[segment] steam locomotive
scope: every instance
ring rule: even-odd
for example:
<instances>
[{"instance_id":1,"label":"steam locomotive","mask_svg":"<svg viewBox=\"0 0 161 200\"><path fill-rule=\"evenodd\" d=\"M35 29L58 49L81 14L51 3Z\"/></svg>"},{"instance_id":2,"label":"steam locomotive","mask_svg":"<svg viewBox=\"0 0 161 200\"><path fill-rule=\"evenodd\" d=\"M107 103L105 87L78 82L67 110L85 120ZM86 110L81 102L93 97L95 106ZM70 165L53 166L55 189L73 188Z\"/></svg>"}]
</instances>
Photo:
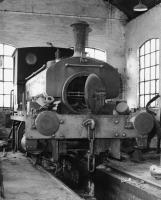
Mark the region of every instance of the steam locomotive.
<instances>
[{"instance_id":1,"label":"steam locomotive","mask_svg":"<svg viewBox=\"0 0 161 200\"><path fill-rule=\"evenodd\" d=\"M134 123L130 122L131 117L129 113L129 109L126 102L119 98L121 91L121 77L117 69L105 62L91 58L86 56L85 49L87 38L89 31L89 25L85 22L80 21L72 25L75 39L74 55L71 56L73 50L66 49L66 58L60 59L59 56L34 72L25 77L24 88L19 90L19 102L15 101L18 105L18 111L11 118L15 124L20 121L18 128L14 128L15 132L15 145L18 149L23 147L26 151L46 158L54 163L58 163L63 160L63 166L70 166L71 161L77 158L77 163L82 159L84 159L90 172L95 171L96 158L104 152L108 152L108 154L115 158L120 159L120 141L123 139L136 137L146 131L145 129L151 129L152 123L145 123L147 127L138 125L140 120L146 114L139 115L139 121L137 118ZM151 121L150 116L147 114L145 119ZM63 50L58 49L57 55ZM30 58L29 63L35 60ZM26 92L22 95L22 91Z\"/></svg>"}]
</instances>

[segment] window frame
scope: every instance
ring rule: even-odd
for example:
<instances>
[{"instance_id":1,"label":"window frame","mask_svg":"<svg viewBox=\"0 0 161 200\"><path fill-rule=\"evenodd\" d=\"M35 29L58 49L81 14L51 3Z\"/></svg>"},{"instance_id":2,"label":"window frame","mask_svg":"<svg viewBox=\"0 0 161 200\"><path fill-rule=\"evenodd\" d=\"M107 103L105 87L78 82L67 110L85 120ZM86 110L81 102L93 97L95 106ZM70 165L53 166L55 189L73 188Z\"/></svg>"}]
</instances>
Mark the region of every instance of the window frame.
<instances>
[{"instance_id":1,"label":"window frame","mask_svg":"<svg viewBox=\"0 0 161 200\"><path fill-rule=\"evenodd\" d=\"M106 51L101 49L90 47L85 47L86 56L92 58L106 62L107 60L107 55ZM98 57L96 51L97 53L97 51L103 54L104 54L104 58L102 59L101 59ZM89 52L87 51L89 50L93 50L93 52L94 56L91 56Z\"/></svg>"},{"instance_id":2,"label":"window frame","mask_svg":"<svg viewBox=\"0 0 161 200\"><path fill-rule=\"evenodd\" d=\"M141 108L145 108L146 105L149 100L156 95L159 94L159 78L160 54L160 39L158 38L151 38L143 43L139 48L139 85L138 83L139 89L139 107ZM156 101L151 104L151 107L157 107L157 103ZM147 91L146 84L147 85L149 90L147 93L146 89ZM149 78L146 74L147 71L149 75ZM142 100L144 102L141 102L141 98ZM141 87L141 84L142 85L144 86ZM149 58L149 62L148 60ZM153 88L153 92L152 90Z\"/></svg>"},{"instance_id":3,"label":"window frame","mask_svg":"<svg viewBox=\"0 0 161 200\"><path fill-rule=\"evenodd\" d=\"M12 56L15 50L15 48L14 46L2 43L0 43L0 57L1 61L0 66L0 83L2 91L0 91L0 108L2 109L6 109L10 107L9 103L10 101L10 95L11 91L13 88L13 58ZM6 66L7 62L5 63L5 59L7 61L7 59L9 59L8 61L9 65ZM5 73L9 73L7 74L5 76ZM5 86L6 84L6 88Z\"/></svg>"}]
</instances>

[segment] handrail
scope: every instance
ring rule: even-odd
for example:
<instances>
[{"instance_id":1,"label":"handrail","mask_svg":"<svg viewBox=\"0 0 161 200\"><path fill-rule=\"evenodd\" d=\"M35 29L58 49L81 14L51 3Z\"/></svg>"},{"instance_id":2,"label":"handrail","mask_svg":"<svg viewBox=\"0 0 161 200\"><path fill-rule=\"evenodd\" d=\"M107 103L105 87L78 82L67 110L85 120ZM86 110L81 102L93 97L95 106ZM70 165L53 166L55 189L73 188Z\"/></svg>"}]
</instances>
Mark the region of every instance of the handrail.
<instances>
[{"instance_id":1,"label":"handrail","mask_svg":"<svg viewBox=\"0 0 161 200\"><path fill-rule=\"evenodd\" d=\"M25 78L26 81L33 77L33 76L37 75L37 74L45 69L46 69L46 65L44 65L36 71L32 73L32 74Z\"/></svg>"},{"instance_id":2,"label":"handrail","mask_svg":"<svg viewBox=\"0 0 161 200\"><path fill-rule=\"evenodd\" d=\"M12 112L13 114L14 110L14 90L13 88L10 92L10 109Z\"/></svg>"},{"instance_id":3,"label":"handrail","mask_svg":"<svg viewBox=\"0 0 161 200\"><path fill-rule=\"evenodd\" d=\"M95 68L93 67L98 68L103 68L104 66L105 65L99 64L98 65L92 64L88 65L90 64L73 64L67 63L66 62L65 67L88 67Z\"/></svg>"}]
</instances>

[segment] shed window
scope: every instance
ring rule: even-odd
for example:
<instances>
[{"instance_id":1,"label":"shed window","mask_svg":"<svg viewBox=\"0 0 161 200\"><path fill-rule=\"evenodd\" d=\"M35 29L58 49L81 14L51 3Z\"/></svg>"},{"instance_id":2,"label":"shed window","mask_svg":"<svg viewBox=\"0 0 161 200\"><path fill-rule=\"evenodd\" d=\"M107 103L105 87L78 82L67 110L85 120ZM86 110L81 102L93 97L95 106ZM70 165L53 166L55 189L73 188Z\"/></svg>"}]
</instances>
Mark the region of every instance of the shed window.
<instances>
[{"instance_id":1,"label":"shed window","mask_svg":"<svg viewBox=\"0 0 161 200\"><path fill-rule=\"evenodd\" d=\"M13 60L12 55L15 49L13 46L8 45L4 44L0 44L0 106L1 108L5 108L10 107L10 93L13 88Z\"/></svg>"},{"instance_id":2,"label":"shed window","mask_svg":"<svg viewBox=\"0 0 161 200\"><path fill-rule=\"evenodd\" d=\"M139 106L143 108L146 106L147 102L157 94L159 93L159 50L159 39L154 38L156 39L151 39L145 42L139 49ZM151 105L151 107L155 107L157 106L157 102L153 102Z\"/></svg>"},{"instance_id":3,"label":"shed window","mask_svg":"<svg viewBox=\"0 0 161 200\"><path fill-rule=\"evenodd\" d=\"M85 50L86 54L87 52L87 57L91 57L96 59L101 60L105 62L106 62L106 52L102 50L99 49L86 47Z\"/></svg>"}]
</instances>

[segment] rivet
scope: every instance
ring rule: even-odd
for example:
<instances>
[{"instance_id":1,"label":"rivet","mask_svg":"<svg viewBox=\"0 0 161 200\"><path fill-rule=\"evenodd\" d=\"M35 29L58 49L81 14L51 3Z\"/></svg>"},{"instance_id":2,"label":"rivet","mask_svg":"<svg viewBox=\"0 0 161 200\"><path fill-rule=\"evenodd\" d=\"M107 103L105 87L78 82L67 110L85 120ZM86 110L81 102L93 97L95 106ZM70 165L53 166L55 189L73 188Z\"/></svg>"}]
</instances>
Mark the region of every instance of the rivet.
<instances>
[{"instance_id":1,"label":"rivet","mask_svg":"<svg viewBox=\"0 0 161 200\"><path fill-rule=\"evenodd\" d=\"M117 124L120 122L117 120L115 120L114 123Z\"/></svg>"},{"instance_id":2,"label":"rivet","mask_svg":"<svg viewBox=\"0 0 161 200\"><path fill-rule=\"evenodd\" d=\"M64 120L60 119L62 120L59 120L59 123L62 124L64 123Z\"/></svg>"},{"instance_id":3,"label":"rivet","mask_svg":"<svg viewBox=\"0 0 161 200\"><path fill-rule=\"evenodd\" d=\"M115 133L115 137L118 137L120 135L117 133Z\"/></svg>"},{"instance_id":4,"label":"rivet","mask_svg":"<svg viewBox=\"0 0 161 200\"><path fill-rule=\"evenodd\" d=\"M123 133L122 136L125 137L126 137L126 133Z\"/></svg>"}]
</instances>

